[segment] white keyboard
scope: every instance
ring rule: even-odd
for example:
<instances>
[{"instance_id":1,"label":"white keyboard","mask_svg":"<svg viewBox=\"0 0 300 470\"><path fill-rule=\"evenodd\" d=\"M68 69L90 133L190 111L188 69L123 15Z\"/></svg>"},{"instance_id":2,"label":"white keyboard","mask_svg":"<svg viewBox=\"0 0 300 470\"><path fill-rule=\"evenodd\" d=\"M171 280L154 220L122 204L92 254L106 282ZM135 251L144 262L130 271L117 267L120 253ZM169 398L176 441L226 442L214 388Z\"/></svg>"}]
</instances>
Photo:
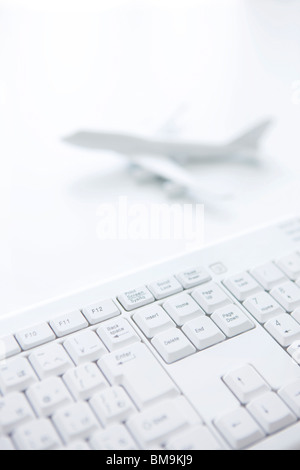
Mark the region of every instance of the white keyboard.
<instances>
[{"instance_id":1,"label":"white keyboard","mask_svg":"<svg viewBox=\"0 0 300 470\"><path fill-rule=\"evenodd\" d=\"M293 219L160 264L58 300L0 318L0 450L136 450L143 449L179 451L187 450L300 449L300 220Z\"/></svg>"}]
</instances>

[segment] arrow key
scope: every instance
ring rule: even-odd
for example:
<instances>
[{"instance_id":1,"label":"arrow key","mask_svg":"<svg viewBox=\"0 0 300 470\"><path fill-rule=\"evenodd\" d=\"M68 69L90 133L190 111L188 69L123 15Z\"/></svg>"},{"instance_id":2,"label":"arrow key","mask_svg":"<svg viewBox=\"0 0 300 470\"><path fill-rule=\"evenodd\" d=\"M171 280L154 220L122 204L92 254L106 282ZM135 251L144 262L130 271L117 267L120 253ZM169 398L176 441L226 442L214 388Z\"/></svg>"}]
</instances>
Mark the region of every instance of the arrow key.
<instances>
[{"instance_id":1,"label":"arrow key","mask_svg":"<svg viewBox=\"0 0 300 470\"><path fill-rule=\"evenodd\" d=\"M274 392L269 392L257 398L247 406L247 409L258 422L262 427L267 434L271 434L277 432L282 429L296 422L296 417L292 412L285 404Z\"/></svg>"},{"instance_id":2,"label":"arrow key","mask_svg":"<svg viewBox=\"0 0 300 470\"><path fill-rule=\"evenodd\" d=\"M140 338L132 327L128 322L128 321L122 318L121 318L106 322L102 326L98 328L97 333L105 345L110 351L114 351L122 347L126 346L135 342L139 342Z\"/></svg>"},{"instance_id":3,"label":"arrow key","mask_svg":"<svg viewBox=\"0 0 300 470\"><path fill-rule=\"evenodd\" d=\"M215 421L215 425L222 435L226 439L233 449L240 450L248 447L259 441L265 437L265 434L257 423L242 406L234 411L224 414Z\"/></svg>"},{"instance_id":4,"label":"arrow key","mask_svg":"<svg viewBox=\"0 0 300 470\"><path fill-rule=\"evenodd\" d=\"M270 387L256 370L250 365L246 365L227 374L223 378L225 383L243 404L247 404L248 403L259 395L269 391Z\"/></svg>"}]
</instances>

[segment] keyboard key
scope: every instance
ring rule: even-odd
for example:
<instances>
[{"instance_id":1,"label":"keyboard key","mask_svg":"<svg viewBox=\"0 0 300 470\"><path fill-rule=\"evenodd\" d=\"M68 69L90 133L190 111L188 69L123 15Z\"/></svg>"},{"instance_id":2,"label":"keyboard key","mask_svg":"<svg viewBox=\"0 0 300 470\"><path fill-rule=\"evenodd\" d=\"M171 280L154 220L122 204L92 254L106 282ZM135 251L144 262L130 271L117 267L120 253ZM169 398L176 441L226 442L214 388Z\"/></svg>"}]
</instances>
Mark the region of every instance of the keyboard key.
<instances>
[{"instance_id":1,"label":"keyboard key","mask_svg":"<svg viewBox=\"0 0 300 470\"><path fill-rule=\"evenodd\" d=\"M153 296L149 290L144 286L138 288L127 291L118 296L119 301L126 311L130 311L142 307L151 303L155 300Z\"/></svg>"},{"instance_id":2,"label":"keyboard key","mask_svg":"<svg viewBox=\"0 0 300 470\"><path fill-rule=\"evenodd\" d=\"M278 392L279 395L289 407L296 415L299 419L300 417L300 379L298 379L281 388Z\"/></svg>"},{"instance_id":3,"label":"keyboard key","mask_svg":"<svg viewBox=\"0 0 300 470\"><path fill-rule=\"evenodd\" d=\"M184 325L183 330L185 334L190 340L198 350L202 350L224 341L226 338L225 336L219 329L212 320L205 316L200 316L200 317L189 322Z\"/></svg>"},{"instance_id":4,"label":"keyboard key","mask_svg":"<svg viewBox=\"0 0 300 470\"><path fill-rule=\"evenodd\" d=\"M21 349L19 345L15 339L11 334L10 336L2 337L0 340L0 361L11 357L21 352Z\"/></svg>"},{"instance_id":5,"label":"keyboard key","mask_svg":"<svg viewBox=\"0 0 300 470\"><path fill-rule=\"evenodd\" d=\"M149 448L156 445L157 446L165 445L170 438L176 433L189 427L190 423L188 415L181 410L179 406L176 405L176 400L173 401L163 402L141 413L132 416L127 422L127 426L134 437L142 448Z\"/></svg>"},{"instance_id":6,"label":"keyboard key","mask_svg":"<svg viewBox=\"0 0 300 470\"><path fill-rule=\"evenodd\" d=\"M120 311L113 301L109 299L95 303L86 307L82 309L82 312L87 319L90 324L93 325L120 315Z\"/></svg>"},{"instance_id":7,"label":"keyboard key","mask_svg":"<svg viewBox=\"0 0 300 470\"><path fill-rule=\"evenodd\" d=\"M66 446L60 447L56 450L63 451L90 451L91 449L87 443L85 441L79 440L80 441L76 441L72 442Z\"/></svg>"},{"instance_id":8,"label":"keyboard key","mask_svg":"<svg viewBox=\"0 0 300 470\"><path fill-rule=\"evenodd\" d=\"M117 386L113 386L106 389L98 393L90 400L90 404L96 415L104 427L112 424L116 424L127 421L132 414L136 412L136 409L128 396L122 387Z\"/></svg>"},{"instance_id":9,"label":"keyboard key","mask_svg":"<svg viewBox=\"0 0 300 470\"><path fill-rule=\"evenodd\" d=\"M37 415L42 418L50 417L52 415L60 408L69 404L73 402L73 401L68 391L60 378L55 377L51 377L41 382L35 384L30 387L27 392L26 395Z\"/></svg>"},{"instance_id":10,"label":"keyboard key","mask_svg":"<svg viewBox=\"0 0 300 470\"><path fill-rule=\"evenodd\" d=\"M58 344L54 343L55 344L48 345L38 349L32 353L29 357L30 362L40 379L44 379L53 376L57 376L62 375L70 368L74 366L70 358L62 346Z\"/></svg>"},{"instance_id":11,"label":"keyboard key","mask_svg":"<svg viewBox=\"0 0 300 470\"><path fill-rule=\"evenodd\" d=\"M12 442L10 438L4 437L0 437L0 451L11 451L15 450L15 447L14 447Z\"/></svg>"},{"instance_id":12,"label":"keyboard key","mask_svg":"<svg viewBox=\"0 0 300 470\"><path fill-rule=\"evenodd\" d=\"M203 310L199 306L191 296L187 294L182 294L168 300L168 301L163 304L163 307L171 317L177 325L182 326L187 322L204 314Z\"/></svg>"},{"instance_id":13,"label":"keyboard key","mask_svg":"<svg viewBox=\"0 0 300 470\"><path fill-rule=\"evenodd\" d=\"M259 395L269 391L270 389L269 385L265 381L252 366L247 365L225 375L223 379L225 383L236 396L242 404L247 404Z\"/></svg>"},{"instance_id":14,"label":"keyboard key","mask_svg":"<svg viewBox=\"0 0 300 470\"><path fill-rule=\"evenodd\" d=\"M123 451L128 450L137 450L136 444L131 436L127 430L124 425L112 425L107 429L103 431L99 431L93 435L90 441L90 444L93 450L119 450Z\"/></svg>"},{"instance_id":15,"label":"keyboard key","mask_svg":"<svg viewBox=\"0 0 300 470\"><path fill-rule=\"evenodd\" d=\"M162 332L166 330L175 326L175 323L171 319L166 313L161 306L157 305L152 305L142 309L133 315L133 319L142 331L146 337L150 339Z\"/></svg>"},{"instance_id":16,"label":"keyboard key","mask_svg":"<svg viewBox=\"0 0 300 470\"><path fill-rule=\"evenodd\" d=\"M297 363L300 364L300 340L293 342L291 346L287 349L288 354L290 354Z\"/></svg>"},{"instance_id":17,"label":"keyboard key","mask_svg":"<svg viewBox=\"0 0 300 470\"><path fill-rule=\"evenodd\" d=\"M284 274L274 263L270 262L255 268L251 271L251 275L263 286L265 290L270 291L279 284L284 282L288 279Z\"/></svg>"},{"instance_id":18,"label":"keyboard key","mask_svg":"<svg viewBox=\"0 0 300 470\"><path fill-rule=\"evenodd\" d=\"M300 278L300 255L297 253L292 253L282 258L277 262L277 264L280 268L290 279L295 281L296 280Z\"/></svg>"},{"instance_id":19,"label":"keyboard key","mask_svg":"<svg viewBox=\"0 0 300 470\"><path fill-rule=\"evenodd\" d=\"M78 440L90 438L99 428L99 425L93 413L87 403L83 402L78 402L80 403L73 404L58 411L53 417L53 421L57 429L59 429L65 443L68 443L74 440Z\"/></svg>"},{"instance_id":20,"label":"keyboard key","mask_svg":"<svg viewBox=\"0 0 300 470\"><path fill-rule=\"evenodd\" d=\"M250 330L254 328L254 324L248 318L237 306L233 304L218 310L212 315L212 319L223 332L229 338L233 337Z\"/></svg>"},{"instance_id":21,"label":"keyboard key","mask_svg":"<svg viewBox=\"0 0 300 470\"><path fill-rule=\"evenodd\" d=\"M16 334L16 338L19 343L21 347L25 351L38 346L42 345L55 339L55 335L53 331L46 322L33 327L29 329L23 330Z\"/></svg>"},{"instance_id":22,"label":"keyboard key","mask_svg":"<svg viewBox=\"0 0 300 470\"><path fill-rule=\"evenodd\" d=\"M298 308L292 313L292 317L300 324L300 308Z\"/></svg>"},{"instance_id":23,"label":"keyboard key","mask_svg":"<svg viewBox=\"0 0 300 470\"><path fill-rule=\"evenodd\" d=\"M12 393L5 397L0 398L0 434L9 434L13 432L16 428L22 424L35 418L33 411L28 402L23 394L17 393Z\"/></svg>"},{"instance_id":24,"label":"keyboard key","mask_svg":"<svg viewBox=\"0 0 300 470\"><path fill-rule=\"evenodd\" d=\"M285 312L281 306L266 292L261 292L247 299L244 303L245 308L255 317L257 321L263 324L269 320Z\"/></svg>"},{"instance_id":25,"label":"keyboard key","mask_svg":"<svg viewBox=\"0 0 300 470\"><path fill-rule=\"evenodd\" d=\"M2 394L5 395L12 392L19 392L24 391L31 385L37 381L37 378L32 368L26 358L20 357L17 358L11 359L1 366L0 367L0 389Z\"/></svg>"},{"instance_id":26,"label":"keyboard key","mask_svg":"<svg viewBox=\"0 0 300 470\"><path fill-rule=\"evenodd\" d=\"M88 327L88 322L79 311L75 311L64 315L59 316L50 322L50 326L54 331L57 337L62 337L66 335L74 333L84 328Z\"/></svg>"},{"instance_id":27,"label":"keyboard key","mask_svg":"<svg viewBox=\"0 0 300 470\"><path fill-rule=\"evenodd\" d=\"M285 347L289 347L293 343L298 340L300 340L300 326L289 314L283 314L267 322L265 325L266 330L278 341L281 346Z\"/></svg>"},{"instance_id":28,"label":"keyboard key","mask_svg":"<svg viewBox=\"0 0 300 470\"><path fill-rule=\"evenodd\" d=\"M87 362L92 362L97 360L101 358L107 351L103 344L98 337L95 332L88 330L76 334L70 337L64 342L64 346L67 351L76 365L78 365Z\"/></svg>"},{"instance_id":29,"label":"keyboard key","mask_svg":"<svg viewBox=\"0 0 300 470\"><path fill-rule=\"evenodd\" d=\"M70 392L76 400L80 401L87 400L91 398L94 394L104 389L108 386L106 381L96 364L92 363L86 363L76 368L68 370L64 375L63 379L68 388Z\"/></svg>"},{"instance_id":30,"label":"keyboard key","mask_svg":"<svg viewBox=\"0 0 300 470\"><path fill-rule=\"evenodd\" d=\"M296 308L300 306L300 288L294 283L289 281L275 288L271 291L271 295L284 307L287 312L293 312Z\"/></svg>"},{"instance_id":31,"label":"keyboard key","mask_svg":"<svg viewBox=\"0 0 300 470\"><path fill-rule=\"evenodd\" d=\"M208 283L196 289L192 294L192 296L196 301L203 309L206 313L211 314L216 310L225 306L231 303L231 301L225 293L218 285L213 282Z\"/></svg>"},{"instance_id":32,"label":"keyboard key","mask_svg":"<svg viewBox=\"0 0 300 470\"><path fill-rule=\"evenodd\" d=\"M124 318L120 318L112 321L107 322L97 329L97 333L100 338L103 342L109 351L113 351L122 347L124 347L132 343L140 341L140 338L129 323Z\"/></svg>"},{"instance_id":33,"label":"keyboard key","mask_svg":"<svg viewBox=\"0 0 300 470\"><path fill-rule=\"evenodd\" d=\"M295 424L264 440L258 443L248 450L261 451L285 451L283 450L291 451L300 450L300 422Z\"/></svg>"},{"instance_id":34,"label":"keyboard key","mask_svg":"<svg viewBox=\"0 0 300 470\"><path fill-rule=\"evenodd\" d=\"M296 422L296 417L291 411L277 395L273 391L265 394L258 397L250 403L247 407L248 410L263 428L267 434L271 434L277 432L282 429Z\"/></svg>"},{"instance_id":35,"label":"keyboard key","mask_svg":"<svg viewBox=\"0 0 300 470\"><path fill-rule=\"evenodd\" d=\"M14 433L13 438L14 442L16 446L19 450L30 451L41 451L52 450L61 444L61 442L58 435L50 421L42 419L40 420L36 420L22 426Z\"/></svg>"},{"instance_id":36,"label":"keyboard key","mask_svg":"<svg viewBox=\"0 0 300 470\"><path fill-rule=\"evenodd\" d=\"M157 300L160 300L165 298L171 295L177 294L183 290L183 288L179 282L173 277L171 277L166 279L153 283L148 286L148 288Z\"/></svg>"},{"instance_id":37,"label":"keyboard key","mask_svg":"<svg viewBox=\"0 0 300 470\"><path fill-rule=\"evenodd\" d=\"M224 284L235 297L240 301L245 301L249 297L255 295L263 290L261 286L257 282L250 274L246 272L242 272L224 281Z\"/></svg>"},{"instance_id":38,"label":"keyboard key","mask_svg":"<svg viewBox=\"0 0 300 470\"><path fill-rule=\"evenodd\" d=\"M210 281L211 280L211 276L202 268L200 267L196 267L198 268L193 268L182 272L180 273L176 276L177 280L181 283L184 288L187 289L192 288L196 286Z\"/></svg>"},{"instance_id":39,"label":"keyboard key","mask_svg":"<svg viewBox=\"0 0 300 470\"><path fill-rule=\"evenodd\" d=\"M168 375L146 346L141 343L134 343L134 344L105 356L97 363L111 384L123 386L131 398L139 409L143 408L160 400L174 397L178 395L179 391Z\"/></svg>"},{"instance_id":40,"label":"keyboard key","mask_svg":"<svg viewBox=\"0 0 300 470\"><path fill-rule=\"evenodd\" d=\"M207 451L222 450L221 446L208 428L202 425L198 426L192 427L190 429L180 433L169 440L166 446L167 450L181 451L196 451L203 450Z\"/></svg>"},{"instance_id":41,"label":"keyboard key","mask_svg":"<svg viewBox=\"0 0 300 470\"><path fill-rule=\"evenodd\" d=\"M215 421L215 424L217 428L233 449L238 450L244 449L252 445L258 441L264 438L265 435L263 431L244 408L241 407L234 411L224 415Z\"/></svg>"},{"instance_id":42,"label":"keyboard key","mask_svg":"<svg viewBox=\"0 0 300 470\"><path fill-rule=\"evenodd\" d=\"M155 336L152 340L152 344L167 363L172 363L177 361L196 352L195 348L181 331L175 328L174 328Z\"/></svg>"}]
</instances>

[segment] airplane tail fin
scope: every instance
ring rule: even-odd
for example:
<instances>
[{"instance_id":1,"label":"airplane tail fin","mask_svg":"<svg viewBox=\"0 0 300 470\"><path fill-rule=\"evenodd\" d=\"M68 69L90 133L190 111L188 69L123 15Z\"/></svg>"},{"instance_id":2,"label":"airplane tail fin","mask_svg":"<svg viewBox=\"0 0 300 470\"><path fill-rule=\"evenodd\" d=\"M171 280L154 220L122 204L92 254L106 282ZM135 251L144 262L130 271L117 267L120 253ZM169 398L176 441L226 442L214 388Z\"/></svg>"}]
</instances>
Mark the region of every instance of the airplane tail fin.
<instances>
[{"instance_id":1,"label":"airplane tail fin","mask_svg":"<svg viewBox=\"0 0 300 470\"><path fill-rule=\"evenodd\" d=\"M230 143L230 146L237 148L237 147L246 148L250 150L254 150L258 149L261 140L273 123L274 122L270 119L265 121L241 136Z\"/></svg>"}]
</instances>

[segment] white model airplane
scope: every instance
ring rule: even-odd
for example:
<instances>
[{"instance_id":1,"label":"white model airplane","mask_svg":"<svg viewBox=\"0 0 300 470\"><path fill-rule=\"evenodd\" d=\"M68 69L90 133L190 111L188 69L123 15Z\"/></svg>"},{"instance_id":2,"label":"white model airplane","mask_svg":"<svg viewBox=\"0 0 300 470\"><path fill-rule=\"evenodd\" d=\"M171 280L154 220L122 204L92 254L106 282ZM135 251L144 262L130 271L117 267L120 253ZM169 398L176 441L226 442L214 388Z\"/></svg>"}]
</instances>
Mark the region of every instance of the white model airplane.
<instances>
[{"instance_id":1,"label":"white model airplane","mask_svg":"<svg viewBox=\"0 0 300 470\"><path fill-rule=\"evenodd\" d=\"M166 188L171 189L173 194L185 193L198 201L210 203L215 199L216 195L201 192L198 181L183 167L190 162L208 163L225 162L257 163L260 156L259 144L272 122L269 120L262 123L232 142L221 145L203 145L199 143L172 139L168 140L143 138L138 136L114 133L80 131L70 136L64 138L64 142L80 147L100 151L109 150L126 157L132 171L138 169L166 183Z\"/></svg>"}]
</instances>

